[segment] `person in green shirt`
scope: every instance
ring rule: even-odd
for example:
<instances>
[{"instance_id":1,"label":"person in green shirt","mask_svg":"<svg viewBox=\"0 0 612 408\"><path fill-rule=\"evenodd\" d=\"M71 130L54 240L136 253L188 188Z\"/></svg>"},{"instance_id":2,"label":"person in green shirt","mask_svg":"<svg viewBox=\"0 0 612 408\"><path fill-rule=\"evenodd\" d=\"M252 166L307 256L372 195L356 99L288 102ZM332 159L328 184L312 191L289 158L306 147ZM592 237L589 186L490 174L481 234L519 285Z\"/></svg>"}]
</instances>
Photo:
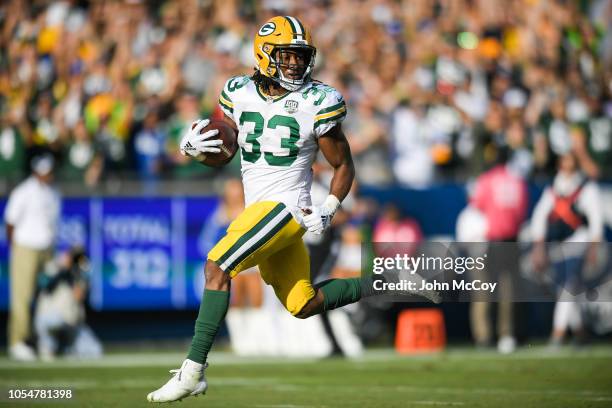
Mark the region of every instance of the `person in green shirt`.
<instances>
[{"instance_id":1,"label":"person in green shirt","mask_svg":"<svg viewBox=\"0 0 612 408\"><path fill-rule=\"evenodd\" d=\"M63 156L62 165L60 169L60 177L64 180L81 182L90 187L97 185L103 170L103 158L98 147L87 130L84 122L81 119L75 126L71 133L70 137L63 150Z\"/></svg>"},{"instance_id":2,"label":"person in green shirt","mask_svg":"<svg viewBox=\"0 0 612 408\"><path fill-rule=\"evenodd\" d=\"M25 152L26 144L22 134L18 128L7 121L0 115L0 174L2 174L2 178L8 181L15 181L21 179L24 174L25 158Z\"/></svg>"}]
</instances>

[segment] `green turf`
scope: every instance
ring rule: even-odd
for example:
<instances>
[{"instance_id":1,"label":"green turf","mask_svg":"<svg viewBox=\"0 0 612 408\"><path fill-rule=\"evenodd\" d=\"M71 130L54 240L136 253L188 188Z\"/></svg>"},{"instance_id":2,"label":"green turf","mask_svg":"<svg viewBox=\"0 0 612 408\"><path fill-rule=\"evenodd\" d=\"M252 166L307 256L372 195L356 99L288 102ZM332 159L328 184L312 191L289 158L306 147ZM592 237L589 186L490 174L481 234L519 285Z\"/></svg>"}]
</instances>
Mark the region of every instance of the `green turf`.
<instances>
[{"instance_id":1,"label":"green turf","mask_svg":"<svg viewBox=\"0 0 612 408\"><path fill-rule=\"evenodd\" d=\"M371 352L359 360L328 359L323 361L275 359L250 359L234 357L223 353L212 353L208 372L209 390L206 396L187 398L180 404L181 408L196 406L215 407L287 407L420 407L435 406L470 407L612 407L612 348L602 346L578 352L565 351L555 354L546 353L544 349L525 349L511 356L501 356L495 353L457 350L437 355L402 357L387 351ZM150 406L145 399L147 393L162 384L170 376L166 371L179 365L182 354L151 353L147 354L116 354L96 362L60 362L49 364L23 365L0 359L0 406L33 407L61 406L86 407L131 407ZM76 396L71 402L8 402L7 388L42 388L71 388Z\"/></svg>"}]
</instances>

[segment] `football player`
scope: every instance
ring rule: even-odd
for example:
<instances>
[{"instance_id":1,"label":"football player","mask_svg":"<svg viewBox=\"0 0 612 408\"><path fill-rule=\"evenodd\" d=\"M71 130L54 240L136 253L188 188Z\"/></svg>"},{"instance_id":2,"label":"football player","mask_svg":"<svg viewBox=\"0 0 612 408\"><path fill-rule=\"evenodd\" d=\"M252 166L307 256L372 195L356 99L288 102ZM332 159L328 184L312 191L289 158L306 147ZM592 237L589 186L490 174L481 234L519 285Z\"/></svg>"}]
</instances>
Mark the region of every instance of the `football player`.
<instances>
[{"instance_id":1,"label":"football player","mask_svg":"<svg viewBox=\"0 0 612 408\"><path fill-rule=\"evenodd\" d=\"M278 16L270 19L257 32L254 42L256 70L252 76L239 76L231 78L226 82L219 98L219 105L225 115L224 120L238 132L246 209L229 225L226 234L209 253L205 268L206 284L190 350L180 369L171 371L175 375L164 385L146 397L150 402L168 402L203 393L208 389L204 374L208 352L228 309L230 280L242 271L257 265L265 282L273 287L278 298L291 314L301 319L358 301L363 296L360 278L332 279L313 287L310 280L309 257L301 236L308 230L321 235L330 225L332 218L350 189L354 176L354 168L350 150L341 125L347 111L343 96L332 87L311 79L316 53L310 33L296 17ZM181 143L182 152L195 158L202 153L218 153L222 141L214 138L218 131L213 129L200 135L200 130L209 125L209 120L200 120L184 137ZM311 200L312 164L319 149L335 171L328 196L321 205L313 206Z\"/></svg>"}]
</instances>

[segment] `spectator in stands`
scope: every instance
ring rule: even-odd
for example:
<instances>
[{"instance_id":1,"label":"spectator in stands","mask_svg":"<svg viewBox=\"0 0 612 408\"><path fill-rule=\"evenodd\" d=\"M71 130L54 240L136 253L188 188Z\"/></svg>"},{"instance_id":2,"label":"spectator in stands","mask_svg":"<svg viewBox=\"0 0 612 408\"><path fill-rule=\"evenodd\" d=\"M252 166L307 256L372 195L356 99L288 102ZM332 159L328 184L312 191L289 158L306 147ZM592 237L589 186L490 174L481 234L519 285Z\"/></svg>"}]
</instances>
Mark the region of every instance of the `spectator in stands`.
<instances>
[{"instance_id":1,"label":"spectator in stands","mask_svg":"<svg viewBox=\"0 0 612 408\"><path fill-rule=\"evenodd\" d=\"M387 204L383 209L381 214L374 227L372 237L372 241L374 245L374 250L377 256L388 257L395 257L396 254L406 254L411 255L416 250L423 239L423 234L421 228L415 219L402 214L401 210L394 204ZM408 243L412 244L409 249L407 246Z\"/></svg>"},{"instance_id":2,"label":"spectator in stands","mask_svg":"<svg viewBox=\"0 0 612 408\"><path fill-rule=\"evenodd\" d=\"M54 160L50 153L32 159L32 175L16 187L10 195L5 211L6 232L10 248L10 292L9 315L9 356L15 360L30 361L36 358L34 350L26 344L31 332L30 325L31 320L30 309L36 286L36 277L46 262L51 259L59 221L61 200L58 191L52 187Z\"/></svg>"},{"instance_id":3,"label":"spectator in stands","mask_svg":"<svg viewBox=\"0 0 612 408\"><path fill-rule=\"evenodd\" d=\"M317 28L317 65L314 75L342 90L357 124L348 133L365 168L377 167L376 174L366 170L364 182L377 183L388 178L390 168L401 185L421 187L429 185L438 177L445 179L480 173L492 162L495 148L506 146L499 130L510 129L506 121L524 122L524 148L532 153L535 176L552 177L554 170L553 154L567 148L575 125L585 127L586 151L593 157L602 177L610 177L606 131L612 118L610 80L610 32L603 29L612 12L612 6L607 1L575 2L474 2L466 0L417 4L364 0L362 7L352 7L351 2L309 3L273 3L255 7L243 2L236 3L184 1L179 8L173 1L152 5L142 2L88 3L54 2L35 7L27 2L12 0L0 4L4 18L0 40L7 69L0 69L0 98L17 123L23 140L53 146L67 142L66 134L84 115L87 128L105 156L107 175L122 171L136 159L125 144L135 136L129 130L146 116L150 97L159 101L161 128L167 128L179 106L182 88L194 93L204 116L213 111L225 77L252 67L250 38L258 23L275 13L296 14ZM390 166L372 166L370 156L375 157ZM392 157L384 148L388 136ZM232 165L222 171L234 172Z\"/></svg>"},{"instance_id":4,"label":"spectator in stands","mask_svg":"<svg viewBox=\"0 0 612 408\"><path fill-rule=\"evenodd\" d=\"M161 173L165 164L166 135L159 122L159 115L157 111L151 110L146 115L143 121L141 129L136 132L133 143L135 152L137 169L142 179L149 182L156 180Z\"/></svg>"},{"instance_id":5,"label":"spectator in stands","mask_svg":"<svg viewBox=\"0 0 612 408\"><path fill-rule=\"evenodd\" d=\"M353 113L350 109L350 117L343 126L351 146L351 150L355 162L356 174L357 180L361 183L372 185L381 185L390 184L392 177L388 167L379 165L387 160L388 149L385 129L384 116L377 112L371 102L367 100L362 100L357 105Z\"/></svg>"},{"instance_id":6,"label":"spectator in stands","mask_svg":"<svg viewBox=\"0 0 612 408\"><path fill-rule=\"evenodd\" d=\"M602 97L596 101L593 115L587 119L586 128L586 145L589 155L592 157L600 171L600 178L604 180L612 180L612 98L606 103ZM608 92L612 93L612 88Z\"/></svg>"},{"instance_id":7,"label":"spectator in stands","mask_svg":"<svg viewBox=\"0 0 612 408\"><path fill-rule=\"evenodd\" d=\"M426 107L421 104L404 102L392 113L392 126L391 130L393 159L392 166L396 180L401 184L409 187L420 188L427 186L434 180L434 162L430 151L432 143L428 137L426 118ZM405 131L410 128L410 132Z\"/></svg>"},{"instance_id":8,"label":"spectator in stands","mask_svg":"<svg viewBox=\"0 0 612 408\"><path fill-rule=\"evenodd\" d=\"M24 139L23 131L11 115L2 113L0 116L0 172L6 181L12 181L19 180L24 171L26 155L26 142Z\"/></svg>"},{"instance_id":9,"label":"spectator in stands","mask_svg":"<svg viewBox=\"0 0 612 408\"><path fill-rule=\"evenodd\" d=\"M79 120L75 125L73 130L68 133L70 138L64 146L63 159L63 164L60 173L64 180L75 181L82 183L90 187L95 187L99 182L103 169L103 158L98 147L93 141L82 120Z\"/></svg>"}]
</instances>

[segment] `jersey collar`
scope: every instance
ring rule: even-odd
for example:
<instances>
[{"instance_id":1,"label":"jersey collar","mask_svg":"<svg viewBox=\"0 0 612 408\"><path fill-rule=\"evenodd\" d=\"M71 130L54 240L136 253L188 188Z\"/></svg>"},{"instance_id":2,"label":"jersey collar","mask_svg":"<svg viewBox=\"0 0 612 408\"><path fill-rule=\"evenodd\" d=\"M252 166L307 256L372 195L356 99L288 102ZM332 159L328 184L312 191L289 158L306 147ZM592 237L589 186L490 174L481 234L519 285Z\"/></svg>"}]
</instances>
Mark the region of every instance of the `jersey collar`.
<instances>
[{"instance_id":1,"label":"jersey collar","mask_svg":"<svg viewBox=\"0 0 612 408\"><path fill-rule=\"evenodd\" d=\"M260 89L260 86L256 83L255 86L257 93L264 101L269 102L276 102L282 99L283 99L294 92L296 91L288 91L284 94L279 96L274 97L270 96L266 96Z\"/></svg>"}]
</instances>

